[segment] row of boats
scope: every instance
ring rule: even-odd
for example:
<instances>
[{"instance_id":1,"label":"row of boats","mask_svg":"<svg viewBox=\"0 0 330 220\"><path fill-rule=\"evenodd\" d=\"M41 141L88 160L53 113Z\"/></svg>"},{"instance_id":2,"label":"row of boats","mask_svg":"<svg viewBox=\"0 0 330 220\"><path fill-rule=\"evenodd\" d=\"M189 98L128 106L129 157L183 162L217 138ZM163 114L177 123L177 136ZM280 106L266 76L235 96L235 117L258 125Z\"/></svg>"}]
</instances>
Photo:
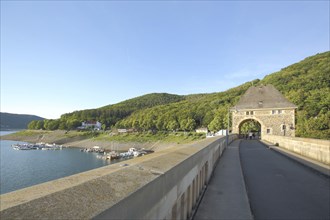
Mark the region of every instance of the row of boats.
<instances>
[{"instance_id":1,"label":"row of boats","mask_svg":"<svg viewBox=\"0 0 330 220\"><path fill-rule=\"evenodd\" d=\"M93 148L89 148L83 149L80 151L87 152L92 152L99 153L97 156L97 158L109 160L115 159L119 159L123 158L125 159L133 157L137 157L145 155L151 153L155 152L151 150L147 150L143 149L139 150L135 148L131 148L126 152L121 152L121 153L114 151L107 152L101 148L97 147L99 146L94 146Z\"/></svg>"},{"instance_id":2,"label":"row of boats","mask_svg":"<svg viewBox=\"0 0 330 220\"><path fill-rule=\"evenodd\" d=\"M61 145L51 144L40 142L42 143L30 144L22 144L16 143L18 144L13 144L12 147L15 150L62 150L63 146Z\"/></svg>"}]
</instances>

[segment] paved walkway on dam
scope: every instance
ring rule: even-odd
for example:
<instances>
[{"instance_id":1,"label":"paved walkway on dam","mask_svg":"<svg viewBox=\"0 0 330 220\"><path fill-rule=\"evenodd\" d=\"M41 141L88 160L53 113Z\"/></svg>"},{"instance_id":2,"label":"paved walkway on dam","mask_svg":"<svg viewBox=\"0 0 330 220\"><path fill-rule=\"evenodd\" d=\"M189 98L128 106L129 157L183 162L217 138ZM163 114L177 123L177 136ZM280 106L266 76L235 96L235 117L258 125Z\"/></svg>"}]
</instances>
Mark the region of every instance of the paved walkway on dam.
<instances>
[{"instance_id":1,"label":"paved walkway on dam","mask_svg":"<svg viewBox=\"0 0 330 220\"><path fill-rule=\"evenodd\" d=\"M256 140L242 140L240 144L240 155L242 168L252 212L255 219L276 219L280 220L313 219L330 219L330 179L327 177L283 155L268 148L268 147Z\"/></svg>"},{"instance_id":2,"label":"paved walkway on dam","mask_svg":"<svg viewBox=\"0 0 330 220\"><path fill-rule=\"evenodd\" d=\"M206 219L230 220L267 219L286 220L311 219L315 220L320 219L330 219L330 178L281 154L271 149L257 140L235 140L224 152L216 168L195 215L193 220Z\"/></svg>"},{"instance_id":3,"label":"paved walkway on dam","mask_svg":"<svg viewBox=\"0 0 330 220\"><path fill-rule=\"evenodd\" d=\"M203 198L194 217L195 220L206 219L214 219L219 220L223 219L230 220L246 220L253 219L251 214L243 177L241 167L239 156L239 144L240 140L237 140L228 146L221 157L219 162L214 171L214 174L210 181Z\"/></svg>"}]
</instances>

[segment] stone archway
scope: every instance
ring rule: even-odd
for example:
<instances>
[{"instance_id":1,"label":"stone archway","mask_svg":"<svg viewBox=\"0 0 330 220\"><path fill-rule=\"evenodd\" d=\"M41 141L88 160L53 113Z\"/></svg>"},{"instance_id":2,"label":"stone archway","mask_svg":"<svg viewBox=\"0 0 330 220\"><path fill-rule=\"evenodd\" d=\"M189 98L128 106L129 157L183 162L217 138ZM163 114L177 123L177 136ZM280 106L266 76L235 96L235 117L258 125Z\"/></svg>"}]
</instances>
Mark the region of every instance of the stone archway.
<instances>
[{"instance_id":1,"label":"stone archway","mask_svg":"<svg viewBox=\"0 0 330 220\"><path fill-rule=\"evenodd\" d=\"M261 136L262 128L261 122L255 119L256 118L251 118L249 119L245 119L241 121L238 125L238 128L240 137L247 137L247 136L251 131L253 134L253 136L258 138Z\"/></svg>"},{"instance_id":2,"label":"stone archway","mask_svg":"<svg viewBox=\"0 0 330 220\"><path fill-rule=\"evenodd\" d=\"M234 113L236 114L233 114L233 125L232 129L233 133L242 134L241 129L242 125L247 122L250 121L254 121L260 124L260 128L259 135L262 136L262 135L265 131L265 126L262 120L256 117L240 117L236 115L238 113Z\"/></svg>"}]
</instances>

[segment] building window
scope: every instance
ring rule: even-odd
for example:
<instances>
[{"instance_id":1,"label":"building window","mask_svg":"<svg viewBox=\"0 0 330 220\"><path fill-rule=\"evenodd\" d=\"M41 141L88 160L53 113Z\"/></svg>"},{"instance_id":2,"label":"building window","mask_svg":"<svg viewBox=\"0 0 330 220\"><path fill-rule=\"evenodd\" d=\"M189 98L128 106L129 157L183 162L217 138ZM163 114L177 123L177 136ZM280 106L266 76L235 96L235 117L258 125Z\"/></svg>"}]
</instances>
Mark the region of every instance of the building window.
<instances>
[{"instance_id":1,"label":"building window","mask_svg":"<svg viewBox=\"0 0 330 220\"><path fill-rule=\"evenodd\" d=\"M283 112L283 110L272 110L272 114L282 114Z\"/></svg>"},{"instance_id":2,"label":"building window","mask_svg":"<svg viewBox=\"0 0 330 220\"><path fill-rule=\"evenodd\" d=\"M286 126L287 125L283 124L281 126L281 132L283 132L283 136L286 136Z\"/></svg>"},{"instance_id":3,"label":"building window","mask_svg":"<svg viewBox=\"0 0 330 220\"><path fill-rule=\"evenodd\" d=\"M267 128L266 132L267 134L271 134L271 129L269 128Z\"/></svg>"},{"instance_id":4,"label":"building window","mask_svg":"<svg viewBox=\"0 0 330 220\"><path fill-rule=\"evenodd\" d=\"M254 111L246 111L246 115L254 115Z\"/></svg>"}]
</instances>

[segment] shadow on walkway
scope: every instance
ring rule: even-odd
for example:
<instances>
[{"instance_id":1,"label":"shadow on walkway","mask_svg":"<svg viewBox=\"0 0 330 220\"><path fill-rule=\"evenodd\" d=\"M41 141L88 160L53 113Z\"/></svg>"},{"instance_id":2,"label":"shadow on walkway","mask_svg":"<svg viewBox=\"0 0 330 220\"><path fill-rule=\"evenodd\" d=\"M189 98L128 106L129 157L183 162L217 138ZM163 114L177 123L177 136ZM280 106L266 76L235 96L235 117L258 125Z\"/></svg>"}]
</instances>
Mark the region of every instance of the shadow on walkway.
<instances>
[{"instance_id":1,"label":"shadow on walkway","mask_svg":"<svg viewBox=\"0 0 330 220\"><path fill-rule=\"evenodd\" d=\"M250 209L241 168L239 153L239 146L240 140L236 140L226 148L218 164L215 169L214 174L210 181L203 198L194 217L195 220L204 219L215 219L219 220L223 219L230 220L246 220L253 219Z\"/></svg>"}]
</instances>

